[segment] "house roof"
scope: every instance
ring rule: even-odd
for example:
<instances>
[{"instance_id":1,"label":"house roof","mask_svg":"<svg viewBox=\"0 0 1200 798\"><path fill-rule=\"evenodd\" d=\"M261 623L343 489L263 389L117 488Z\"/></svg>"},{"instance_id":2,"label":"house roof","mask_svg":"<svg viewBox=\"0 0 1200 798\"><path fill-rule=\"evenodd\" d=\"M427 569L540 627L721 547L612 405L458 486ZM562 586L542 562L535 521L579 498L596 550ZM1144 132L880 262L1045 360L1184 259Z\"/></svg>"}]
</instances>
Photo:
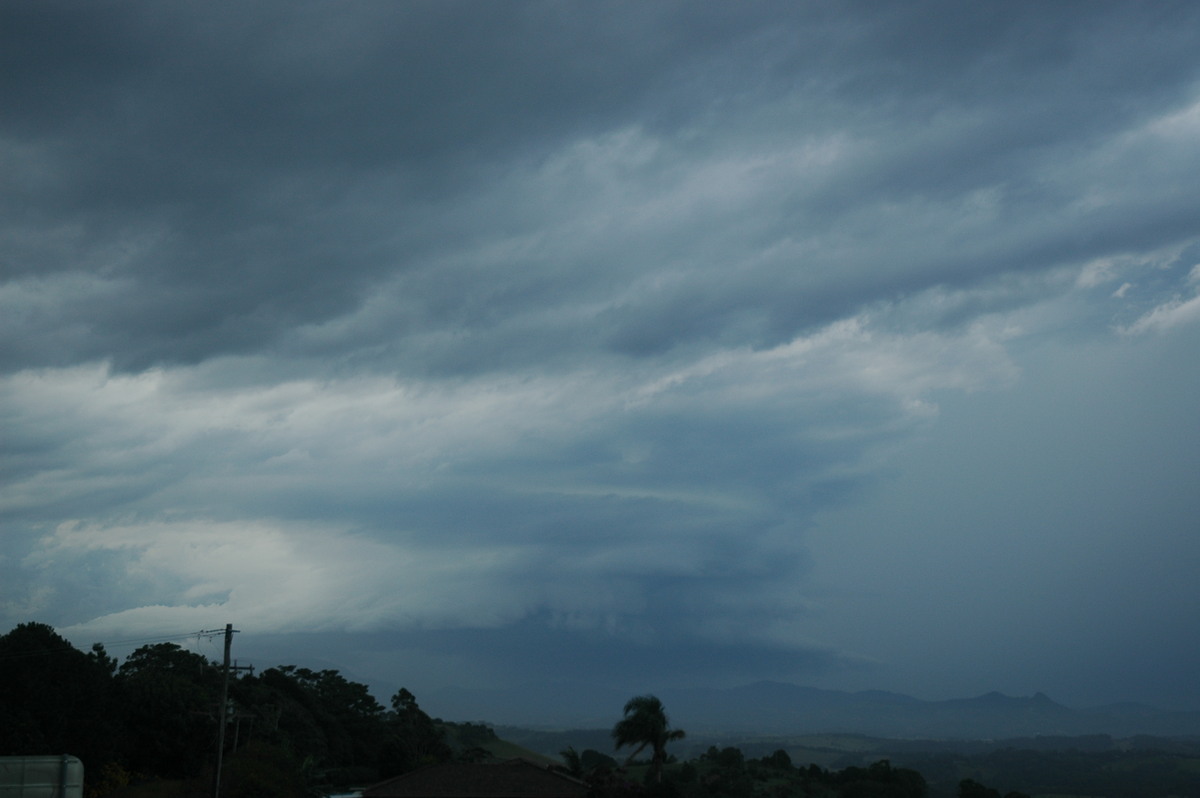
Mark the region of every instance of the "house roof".
<instances>
[{"instance_id":1,"label":"house roof","mask_svg":"<svg viewBox=\"0 0 1200 798\"><path fill-rule=\"evenodd\" d=\"M581 798L588 793L588 785L565 774L553 771L523 759L514 759L499 763L473 763L453 762L429 766L373 785L363 790L363 798Z\"/></svg>"}]
</instances>

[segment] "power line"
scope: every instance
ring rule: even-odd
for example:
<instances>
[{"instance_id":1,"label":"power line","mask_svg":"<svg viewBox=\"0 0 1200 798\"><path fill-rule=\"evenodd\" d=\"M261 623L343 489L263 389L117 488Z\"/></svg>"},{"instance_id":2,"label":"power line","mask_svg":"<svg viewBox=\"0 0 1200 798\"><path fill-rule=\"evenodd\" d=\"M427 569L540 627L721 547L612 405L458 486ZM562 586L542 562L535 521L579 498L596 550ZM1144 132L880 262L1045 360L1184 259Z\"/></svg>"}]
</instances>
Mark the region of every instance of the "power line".
<instances>
[{"instance_id":1,"label":"power line","mask_svg":"<svg viewBox=\"0 0 1200 798\"><path fill-rule=\"evenodd\" d=\"M152 637L119 640L107 642L93 643L93 646L98 645L102 646L106 652L111 648L148 645L156 643L169 642L205 637L211 639L216 636L224 634L224 629L217 630L201 630L185 633ZM64 645L33 650L11 652L0 654L0 661L23 659L56 653L65 653L70 651L83 652L73 644Z\"/></svg>"},{"instance_id":2,"label":"power line","mask_svg":"<svg viewBox=\"0 0 1200 798\"><path fill-rule=\"evenodd\" d=\"M195 637L206 636L210 637L221 634L223 630L201 630L182 634L145 638L112 641L107 643L99 643L107 647L110 645L115 646L133 644L159 642L168 642L173 640L188 639Z\"/></svg>"}]
</instances>

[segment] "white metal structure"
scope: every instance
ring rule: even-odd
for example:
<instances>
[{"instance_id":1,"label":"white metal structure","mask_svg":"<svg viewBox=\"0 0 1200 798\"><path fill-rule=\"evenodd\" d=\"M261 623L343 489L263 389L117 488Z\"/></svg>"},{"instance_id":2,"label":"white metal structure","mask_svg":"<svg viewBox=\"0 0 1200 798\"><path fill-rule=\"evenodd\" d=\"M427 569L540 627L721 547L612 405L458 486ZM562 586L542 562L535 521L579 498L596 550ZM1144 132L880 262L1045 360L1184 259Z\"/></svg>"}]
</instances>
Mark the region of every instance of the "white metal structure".
<instances>
[{"instance_id":1,"label":"white metal structure","mask_svg":"<svg viewBox=\"0 0 1200 798\"><path fill-rule=\"evenodd\" d=\"M22 756L0 757L0 798L83 798L84 764L76 757L66 754L55 756Z\"/></svg>"}]
</instances>

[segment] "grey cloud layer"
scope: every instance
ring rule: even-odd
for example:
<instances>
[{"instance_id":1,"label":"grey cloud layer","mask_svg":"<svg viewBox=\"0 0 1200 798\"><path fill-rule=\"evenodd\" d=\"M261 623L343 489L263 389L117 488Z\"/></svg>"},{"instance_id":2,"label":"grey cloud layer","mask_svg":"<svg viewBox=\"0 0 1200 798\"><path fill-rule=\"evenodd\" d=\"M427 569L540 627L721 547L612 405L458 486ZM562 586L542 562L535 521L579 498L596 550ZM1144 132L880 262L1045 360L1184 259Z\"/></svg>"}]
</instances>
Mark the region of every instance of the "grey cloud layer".
<instances>
[{"instance_id":1,"label":"grey cloud layer","mask_svg":"<svg viewBox=\"0 0 1200 798\"><path fill-rule=\"evenodd\" d=\"M634 662L666 662L670 646L716 663L693 676L755 675L728 652L752 650L761 675L786 676L895 665L915 651L845 631L865 604L828 598L861 587L834 566L872 551L809 545L815 518L853 508L880 529L894 523L875 502L897 478L921 485L923 507L939 506L935 478L918 479L938 466L905 458L914 440L939 430L939 405L1001 390L1039 396L1028 364L1082 353L1114 364L1131 349L1154 361L1163 396L1194 393L1180 345L1200 318L1200 81L1194 5L1002 4L506 4L468 3L92 6L6 3L0 40L0 399L3 409L0 566L10 587L0 618L44 616L85 636L120 628L213 627L231 614L267 632L394 633L438 662L457 645L465 663L508 633L532 651L559 646L576 668L619 640ZM960 447L985 451L998 436L1028 441L1035 478L1053 480L1035 435L984 421ZM1159 445L1183 402L1139 438L1116 438L1099 456L1136 462ZM1182 559L1181 512L1165 520L1163 559ZM963 513L962 526L994 531L992 520ZM518 673L521 643L495 669ZM931 519L945 540L963 527ZM1045 517L1071 516L1048 500Z\"/></svg>"},{"instance_id":2,"label":"grey cloud layer","mask_svg":"<svg viewBox=\"0 0 1200 798\"><path fill-rule=\"evenodd\" d=\"M1188 143L1139 134L1138 120L1188 103L1195 79L1185 8L1163 7L1162 20L1068 8L979 15L956 7L831 19L827 12L761 6L742 14L688 7L562 9L452 5L370 8L345 20L320 6L225 15L182 7L44 11L27 4L7 28L9 57L6 156L19 178L6 196L6 257L29 334L8 355L9 368L107 357L129 369L276 347L364 349L361 335L297 340L287 332L302 324L336 325L348 314L377 316L364 360L384 349L432 370L475 371L495 357L536 361L598 346L638 356L699 340L770 345L878 300L939 284L966 284L1012 270L1036 269L1188 236L1196 189L1178 168L1178 156L1196 157ZM1128 48L1127 26L1153 39L1153 47Z\"/></svg>"}]
</instances>

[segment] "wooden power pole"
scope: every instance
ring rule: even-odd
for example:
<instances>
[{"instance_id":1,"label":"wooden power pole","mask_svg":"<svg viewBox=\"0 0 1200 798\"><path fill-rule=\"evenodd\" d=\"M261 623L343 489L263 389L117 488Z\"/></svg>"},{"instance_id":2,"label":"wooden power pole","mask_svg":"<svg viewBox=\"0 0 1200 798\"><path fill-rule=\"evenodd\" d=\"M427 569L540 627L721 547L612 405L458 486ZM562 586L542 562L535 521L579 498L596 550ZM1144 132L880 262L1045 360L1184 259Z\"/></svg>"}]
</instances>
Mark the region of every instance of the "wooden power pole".
<instances>
[{"instance_id":1,"label":"wooden power pole","mask_svg":"<svg viewBox=\"0 0 1200 798\"><path fill-rule=\"evenodd\" d=\"M220 703L218 709L218 734L217 753L214 784L214 798L220 798L221 776L225 738L227 710L231 647L234 630L231 624L226 624L224 635L223 676Z\"/></svg>"},{"instance_id":2,"label":"wooden power pole","mask_svg":"<svg viewBox=\"0 0 1200 798\"><path fill-rule=\"evenodd\" d=\"M230 672L241 670L253 670L252 666L239 667L231 665L231 647L233 634L239 630L233 629L232 624L227 624L224 632L223 679L217 717L218 721L218 735L216 764L214 780L214 798L220 798L222 765L227 721L228 717L228 691Z\"/></svg>"}]
</instances>

